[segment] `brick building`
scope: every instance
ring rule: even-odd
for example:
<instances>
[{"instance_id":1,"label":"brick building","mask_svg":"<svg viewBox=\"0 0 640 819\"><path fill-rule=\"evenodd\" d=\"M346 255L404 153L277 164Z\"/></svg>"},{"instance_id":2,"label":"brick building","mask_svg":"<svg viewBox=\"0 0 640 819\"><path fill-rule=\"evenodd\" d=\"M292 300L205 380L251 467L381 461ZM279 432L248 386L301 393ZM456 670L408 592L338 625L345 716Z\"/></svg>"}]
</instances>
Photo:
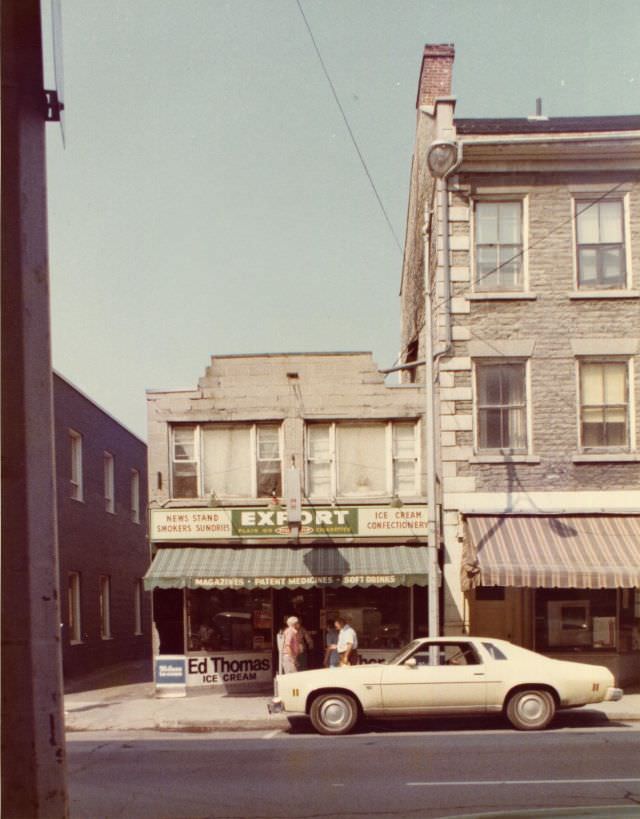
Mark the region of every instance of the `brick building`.
<instances>
[{"instance_id":1,"label":"brick building","mask_svg":"<svg viewBox=\"0 0 640 819\"><path fill-rule=\"evenodd\" d=\"M270 681L278 662L277 635L287 615L297 614L313 638L308 664L322 665L326 620L339 612L350 617L359 634L360 652L364 662L387 657L412 636L427 634L428 567L425 542L426 516L422 462L422 392L416 384L386 386L369 353L215 356L195 389L148 392L148 407L151 540L154 558L144 583L153 591L156 681L190 685L251 684Z\"/></svg>"},{"instance_id":2,"label":"brick building","mask_svg":"<svg viewBox=\"0 0 640 819\"><path fill-rule=\"evenodd\" d=\"M142 578L148 566L146 445L59 374L54 374L54 406L59 556L62 625L63 669L66 680L134 660L150 659L150 596L143 591Z\"/></svg>"},{"instance_id":3,"label":"brick building","mask_svg":"<svg viewBox=\"0 0 640 819\"><path fill-rule=\"evenodd\" d=\"M417 125L402 286L402 331L405 361L427 360L427 377L434 382L434 466L427 478L435 487L444 576L444 631L496 634L546 653L608 664L622 681L640 677L640 229L640 116L503 119L455 119L451 86L454 46L425 46L417 103ZM416 367L403 377L423 379L423 368Z\"/></svg>"}]
</instances>

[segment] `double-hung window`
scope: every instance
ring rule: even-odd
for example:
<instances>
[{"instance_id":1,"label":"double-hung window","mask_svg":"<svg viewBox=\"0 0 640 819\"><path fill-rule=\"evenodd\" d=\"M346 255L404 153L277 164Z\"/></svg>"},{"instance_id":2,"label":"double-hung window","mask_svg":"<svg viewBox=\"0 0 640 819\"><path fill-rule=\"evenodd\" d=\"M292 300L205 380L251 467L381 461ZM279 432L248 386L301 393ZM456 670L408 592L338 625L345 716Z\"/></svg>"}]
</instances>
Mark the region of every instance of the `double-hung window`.
<instances>
[{"instance_id":1,"label":"double-hung window","mask_svg":"<svg viewBox=\"0 0 640 819\"><path fill-rule=\"evenodd\" d=\"M475 291L519 291L524 289L523 260L523 205L522 201L476 201L474 230L475 242Z\"/></svg>"},{"instance_id":2,"label":"double-hung window","mask_svg":"<svg viewBox=\"0 0 640 819\"><path fill-rule=\"evenodd\" d=\"M100 621L101 639L111 639L112 635L111 630L111 578L107 574L99 577L99 603Z\"/></svg>"},{"instance_id":3,"label":"double-hung window","mask_svg":"<svg viewBox=\"0 0 640 819\"><path fill-rule=\"evenodd\" d=\"M71 571L68 575L67 600L68 634L69 640L73 645L82 642L81 598L81 577L79 572L75 571Z\"/></svg>"},{"instance_id":4,"label":"double-hung window","mask_svg":"<svg viewBox=\"0 0 640 819\"><path fill-rule=\"evenodd\" d=\"M139 471L135 469L131 469L130 482L130 514L132 522L136 524L140 524L140 475Z\"/></svg>"},{"instance_id":5,"label":"double-hung window","mask_svg":"<svg viewBox=\"0 0 640 819\"><path fill-rule=\"evenodd\" d=\"M281 429L279 424L237 424L236 425L212 424L197 426L177 426L173 428L172 455L173 476L172 497L201 497L214 495L219 498L281 497L282 489Z\"/></svg>"},{"instance_id":6,"label":"double-hung window","mask_svg":"<svg viewBox=\"0 0 640 819\"><path fill-rule=\"evenodd\" d=\"M476 410L477 448L479 452L514 453L527 453L527 411L526 388L526 362L487 362L476 364Z\"/></svg>"},{"instance_id":7,"label":"double-hung window","mask_svg":"<svg viewBox=\"0 0 640 819\"><path fill-rule=\"evenodd\" d=\"M581 361L579 365L580 383L579 391L580 399L580 442L582 450L612 449L629 449L629 416L628 361Z\"/></svg>"},{"instance_id":8,"label":"double-hung window","mask_svg":"<svg viewBox=\"0 0 640 819\"><path fill-rule=\"evenodd\" d=\"M597 201L579 199L575 203L577 250L578 288L593 289L622 288L626 287L626 272L624 214L623 199L605 199Z\"/></svg>"},{"instance_id":9,"label":"double-hung window","mask_svg":"<svg viewBox=\"0 0 640 819\"><path fill-rule=\"evenodd\" d=\"M307 494L311 497L323 498L340 497L378 497L394 494L410 496L419 494L418 483L418 443L416 422L409 422L308 424L306 431Z\"/></svg>"},{"instance_id":10,"label":"double-hung window","mask_svg":"<svg viewBox=\"0 0 640 819\"><path fill-rule=\"evenodd\" d=\"M105 508L108 513L115 514L115 469L114 456L108 452L104 452L103 460L104 480L104 490Z\"/></svg>"},{"instance_id":11,"label":"double-hung window","mask_svg":"<svg viewBox=\"0 0 640 819\"><path fill-rule=\"evenodd\" d=\"M70 497L79 501L83 501L83 466L82 443L82 435L74 430L69 430L70 458Z\"/></svg>"}]
</instances>

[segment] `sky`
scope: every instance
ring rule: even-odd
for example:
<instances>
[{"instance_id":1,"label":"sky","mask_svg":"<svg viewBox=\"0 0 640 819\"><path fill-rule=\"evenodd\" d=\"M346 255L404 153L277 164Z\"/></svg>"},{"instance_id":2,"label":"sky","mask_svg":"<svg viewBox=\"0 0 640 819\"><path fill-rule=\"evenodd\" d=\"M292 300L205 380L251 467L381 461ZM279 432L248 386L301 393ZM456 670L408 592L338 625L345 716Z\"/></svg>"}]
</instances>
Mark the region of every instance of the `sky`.
<instances>
[{"instance_id":1,"label":"sky","mask_svg":"<svg viewBox=\"0 0 640 819\"><path fill-rule=\"evenodd\" d=\"M541 96L545 116L640 114L640 5L632 0L296 0L61 0L66 147L55 124L46 126L53 367L139 436L146 438L146 388L195 387L212 355L288 352L371 350L380 368L393 366L400 350L399 289L411 159L415 132L415 98L424 43L454 43L456 51L452 83L459 117L527 117ZM361 163L310 38L300 7L305 15L391 227ZM48 40L45 78L51 86Z\"/></svg>"}]
</instances>

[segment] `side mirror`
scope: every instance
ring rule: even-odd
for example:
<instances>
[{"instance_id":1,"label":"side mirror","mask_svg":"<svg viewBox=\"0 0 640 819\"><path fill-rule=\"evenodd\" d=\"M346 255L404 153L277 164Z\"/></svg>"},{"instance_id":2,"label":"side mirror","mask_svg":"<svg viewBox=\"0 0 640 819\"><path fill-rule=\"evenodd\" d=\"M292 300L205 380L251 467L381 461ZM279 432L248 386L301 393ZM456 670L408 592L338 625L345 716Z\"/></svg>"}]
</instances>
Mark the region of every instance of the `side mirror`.
<instances>
[{"instance_id":1,"label":"side mirror","mask_svg":"<svg viewBox=\"0 0 640 819\"><path fill-rule=\"evenodd\" d=\"M409 668L416 668L417 666L417 660L413 657L409 657L403 664Z\"/></svg>"}]
</instances>

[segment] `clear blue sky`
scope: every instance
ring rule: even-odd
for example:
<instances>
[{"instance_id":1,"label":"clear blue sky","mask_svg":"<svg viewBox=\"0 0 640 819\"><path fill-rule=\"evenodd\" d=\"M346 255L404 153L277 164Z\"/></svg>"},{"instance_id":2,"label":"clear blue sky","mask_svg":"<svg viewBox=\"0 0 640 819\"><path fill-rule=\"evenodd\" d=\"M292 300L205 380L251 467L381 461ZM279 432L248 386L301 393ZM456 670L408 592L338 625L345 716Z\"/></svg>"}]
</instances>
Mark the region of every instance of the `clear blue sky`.
<instances>
[{"instance_id":1,"label":"clear blue sky","mask_svg":"<svg viewBox=\"0 0 640 819\"><path fill-rule=\"evenodd\" d=\"M194 386L212 354L371 349L380 367L392 365L399 350L399 288L401 257L352 144L294 0L62 0L67 146L63 151L57 126L48 125L49 216L54 366L132 430L146 437L145 388ZM640 4L632 0L300 0L397 237L403 238L415 120L415 98L423 44L455 43L454 87L458 117L527 116L540 95L546 116L640 113Z\"/></svg>"}]
</instances>

